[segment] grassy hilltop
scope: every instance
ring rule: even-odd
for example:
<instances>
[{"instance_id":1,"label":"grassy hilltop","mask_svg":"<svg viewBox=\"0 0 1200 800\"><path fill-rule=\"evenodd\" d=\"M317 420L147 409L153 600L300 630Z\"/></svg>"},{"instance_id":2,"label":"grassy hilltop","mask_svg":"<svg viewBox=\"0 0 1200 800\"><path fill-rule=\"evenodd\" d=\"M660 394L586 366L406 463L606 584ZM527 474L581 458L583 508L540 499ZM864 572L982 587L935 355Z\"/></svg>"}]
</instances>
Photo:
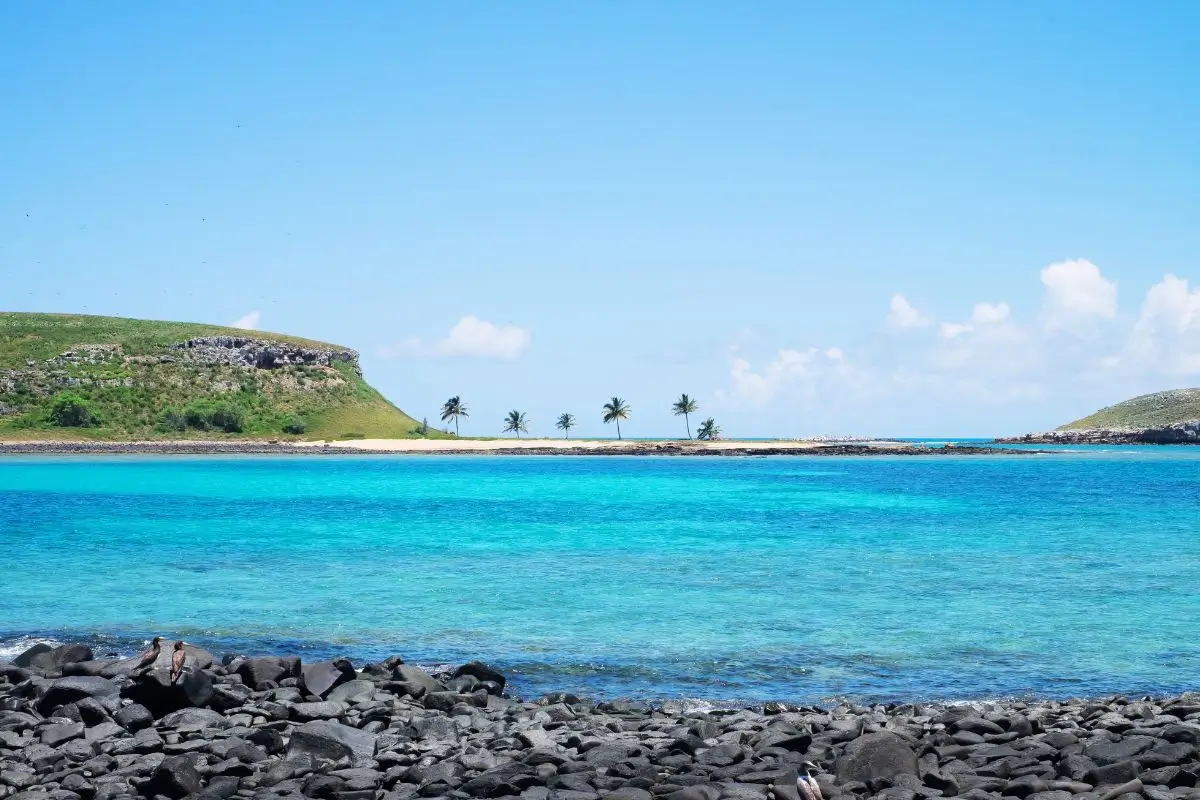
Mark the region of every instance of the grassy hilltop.
<instances>
[{"instance_id":1,"label":"grassy hilltop","mask_svg":"<svg viewBox=\"0 0 1200 800\"><path fill-rule=\"evenodd\" d=\"M420 424L386 400L362 378L355 350L297 337L211 325L64 314L0 313L0 439L84 439L259 438L263 439L406 438L418 436Z\"/></svg>"},{"instance_id":2,"label":"grassy hilltop","mask_svg":"<svg viewBox=\"0 0 1200 800\"><path fill-rule=\"evenodd\" d=\"M1066 431L1088 429L1124 429L1157 428L1200 419L1200 388L1192 388L1166 391L1140 396L1100 410L1086 417L1059 427L1057 430Z\"/></svg>"}]
</instances>

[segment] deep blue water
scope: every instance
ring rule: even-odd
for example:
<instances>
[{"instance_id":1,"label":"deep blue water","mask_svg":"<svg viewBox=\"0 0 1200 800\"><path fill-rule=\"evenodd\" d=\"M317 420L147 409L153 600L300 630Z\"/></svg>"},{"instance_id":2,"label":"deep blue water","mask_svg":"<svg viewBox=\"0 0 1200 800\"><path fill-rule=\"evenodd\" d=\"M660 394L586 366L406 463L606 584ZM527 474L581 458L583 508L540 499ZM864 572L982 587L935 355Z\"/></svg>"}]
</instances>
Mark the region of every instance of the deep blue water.
<instances>
[{"instance_id":1,"label":"deep blue water","mask_svg":"<svg viewBox=\"0 0 1200 800\"><path fill-rule=\"evenodd\" d=\"M29 636L92 640L102 650L129 651L154 634L185 637L215 651L300 652L308 659L343 653L360 660L398 653L411 662L436 664L482 658L510 673L520 694L566 689L592 695L727 701L940 698L1170 692L1200 686L1200 447L1127 447L1028 456L696 458L548 457L266 457L0 458L0 647L19 648Z\"/></svg>"}]
</instances>

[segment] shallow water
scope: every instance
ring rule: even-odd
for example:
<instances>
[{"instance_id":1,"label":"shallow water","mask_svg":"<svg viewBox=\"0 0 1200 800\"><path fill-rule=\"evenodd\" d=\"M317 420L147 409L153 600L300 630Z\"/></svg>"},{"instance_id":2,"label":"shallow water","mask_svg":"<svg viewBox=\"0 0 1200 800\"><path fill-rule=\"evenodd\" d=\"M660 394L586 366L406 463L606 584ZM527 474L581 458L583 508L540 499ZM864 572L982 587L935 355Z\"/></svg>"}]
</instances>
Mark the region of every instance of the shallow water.
<instances>
[{"instance_id":1,"label":"shallow water","mask_svg":"<svg viewBox=\"0 0 1200 800\"><path fill-rule=\"evenodd\" d=\"M831 458L415 457L0 458L0 645L15 651L30 636L93 640L101 650L128 651L152 634L180 635L217 651L302 652L307 659L345 653L361 660L395 653L420 664L482 658L513 674L516 691L727 701L932 698L1166 692L1196 687L1200 652L1200 449L1133 447L1031 456Z\"/></svg>"}]
</instances>

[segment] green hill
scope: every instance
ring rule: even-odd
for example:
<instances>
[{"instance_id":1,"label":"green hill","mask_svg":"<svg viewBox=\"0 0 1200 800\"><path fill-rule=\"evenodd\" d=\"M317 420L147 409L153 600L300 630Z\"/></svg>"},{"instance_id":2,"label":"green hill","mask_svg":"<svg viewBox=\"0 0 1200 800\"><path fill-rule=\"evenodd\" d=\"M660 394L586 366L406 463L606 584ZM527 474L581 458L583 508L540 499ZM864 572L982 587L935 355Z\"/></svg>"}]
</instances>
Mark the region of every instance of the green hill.
<instances>
[{"instance_id":1,"label":"green hill","mask_svg":"<svg viewBox=\"0 0 1200 800\"><path fill-rule=\"evenodd\" d=\"M1160 392L1137 397L1100 410L1086 417L1059 427L1060 431L1088 429L1102 429L1159 428L1200 419L1200 387Z\"/></svg>"},{"instance_id":2,"label":"green hill","mask_svg":"<svg viewBox=\"0 0 1200 800\"><path fill-rule=\"evenodd\" d=\"M0 439L86 439L255 438L268 439L407 438L419 436L419 424L385 399L363 379L355 350L297 337L211 325L63 314L0 313Z\"/></svg>"}]
</instances>

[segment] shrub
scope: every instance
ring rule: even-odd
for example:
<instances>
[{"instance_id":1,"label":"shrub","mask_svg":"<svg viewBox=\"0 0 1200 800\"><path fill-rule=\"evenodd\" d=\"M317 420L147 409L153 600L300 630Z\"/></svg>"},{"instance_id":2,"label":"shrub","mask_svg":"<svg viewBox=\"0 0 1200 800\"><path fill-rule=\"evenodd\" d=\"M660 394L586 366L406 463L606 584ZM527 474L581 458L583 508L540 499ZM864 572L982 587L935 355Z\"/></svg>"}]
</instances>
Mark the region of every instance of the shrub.
<instances>
[{"instance_id":1,"label":"shrub","mask_svg":"<svg viewBox=\"0 0 1200 800\"><path fill-rule=\"evenodd\" d=\"M282 428L284 433L297 435L305 433L306 429L306 425L303 419L298 417L292 417L285 422Z\"/></svg>"},{"instance_id":2,"label":"shrub","mask_svg":"<svg viewBox=\"0 0 1200 800\"><path fill-rule=\"evenodd\" d=\"M166 430L181 432L186 430L188 426L187 419L185 412L176 408L168 407L162 417L162 425Z\"/></svg>"},{"instance_id":3,"label":"shrub","mask_svg":"<svg viewBox=\"0 0 1200 800\"><path fill-rule=\"evenodd\" d=\"M228 433L242 432L243 426L243 415L241 411L229 403L209 400L200 400L192 403L185 409L184 414L187 427L202 430L219 430Z\"/></svg>"},{"instance_id":4,"label":"shrub","mask_svg":"<svg viewBox=\"0 0 1200 800\"><path fill-rule=\"evenodd\" d=\"M64 427L82 427L97 426L101 423L99 416L89 401L76 393L68 391L61 393L55 397L50 410L50 419L54 424Z\"/></svg>"}]
</instances>

